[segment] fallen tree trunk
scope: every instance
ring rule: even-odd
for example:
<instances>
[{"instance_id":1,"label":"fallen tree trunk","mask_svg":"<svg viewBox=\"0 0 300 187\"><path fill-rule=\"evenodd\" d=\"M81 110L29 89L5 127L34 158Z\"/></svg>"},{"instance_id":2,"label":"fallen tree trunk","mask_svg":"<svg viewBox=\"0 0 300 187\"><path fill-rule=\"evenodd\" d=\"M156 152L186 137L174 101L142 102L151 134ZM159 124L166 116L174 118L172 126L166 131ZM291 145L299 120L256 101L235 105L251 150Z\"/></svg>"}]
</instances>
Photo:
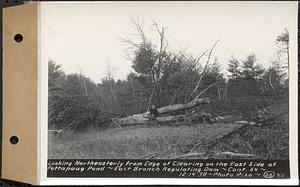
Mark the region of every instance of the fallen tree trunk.
<instances>
[{"instance_id":1,"label":"fallen tree trunk","mask_svg":"<svg viewBox=\"0 0 300 187\"><path fill-rule=\"evenodd\" d=\"M177 122L181 123L186 121L191 122L198 122L202 120L202 119L206 117L206 114L195 114L191 116L182 115L170 116L166 116L158 117L154 119L151 119L147 117L135 116L130 116L123 118L118 118L112 119L114 123L115 125L116 123L119 127L123 126L136 125L152 123L158 123L156 124L163 123L172 123Z\"/></svg>"},{"instance_id":2,"label":"fallen tree trunk","mask_svg":"<svg viewBox=\"0 0 300 187\"><path fill-rule=\"evenodd\" d=\"M256 125L260 126L262 124L260 123L259 123L251 121L237 121L234 123L238 124L247 125Z\"/></svg>"},{"instance_id":3,"label":"fallen tree trunk","mask_svg":"<svg viewBox=\"0 0 300 187\"><path fill-rule=\"evenodd\" d=\"M234 158L244 158L255 157L256 155L255 154L251 154L239 153L230 152L226 151L228 152L222 152L219 154L226 156L228 156Z\"/></svg>"},{"instance_id":4,"label":"fallen tree trunk","mask_svg":"<svg viewBox=\"0 0 300 187\"><path fill-rule=\"evenodd\" d=\"M175 112L192 108L198 106L202 104L208 104L210 102L209 98L201 98L199 99L195 99L188 103L182 104L178 104L170 105L163 107L157 109L159 114L159 115L163 115L168 113ZM132 116L148 117L150 116L150 115L149 111L146 112L141 114L136 114Z\"/></svg>"},{"instance_id":5,"label":"fallen tree trunk","mask_svg":"<svg viewBox=\"0 0 300 187\"><path fill-rule=\"evenodd\" d=\"M160 115L183 110L192 108L200 105L201 104L208 104L210 99L206 98L202 98L200 99L196 99L188 103L184 104L180 104L170 105L157 109ZM146 112L142 114L137 114L129 116L122 118L116 118L112 119L113 123L121 126L130 125L144 124L150 122L150 116L149 112ZM155 122L166 122L183 121L188 118L184 115L179 115L175 116L164 116L155 118ZM197 117L194 116L196 119ZM201 118L201 116L198 116L199 117Z\"/></svg>"},{"instance_id":6,"label":"fallen tree trunk","mask_svg":"<svg viewBox=\"0 0 300 187\"><path fill-rule=\"evenodd\" d=\"M185 104L181 104L169 105L158 109L159 114L164 114L178 111L192 108L197 106L201 104L208 104L210 100L208 99L210 98L201 98L199 99L195 99L190 102Z\"/></svg>"},{"instance_id":7,"label":"fallen tree trunk","mask_svg":"<svg viewBox=\"0 0 300 187\"><path fill-rule=\"evenodd\" d=\"M171 122L182 119L184 115L172 116L158 117L153 120L152 120L148 117L144 117L139 115L133 115L123 118L117 118L113 119L115 123L116 123L121 126L132 125L144 124L148 123L152 121L152 122Z\"/></svg>"},{"instance_id":8,"label":"fallen tree trunk","mask_svg":"<svg viewBox=\"0 0 300 187\"><path fill-rule=\"evenodd\" d=\"M173 158L174 159L188 159L192 157L192 158L197 157L195 158L200 157L202 157L206 154L204 153L186 153L188 154L184 154Z\"/></svg>"}]
</instances>

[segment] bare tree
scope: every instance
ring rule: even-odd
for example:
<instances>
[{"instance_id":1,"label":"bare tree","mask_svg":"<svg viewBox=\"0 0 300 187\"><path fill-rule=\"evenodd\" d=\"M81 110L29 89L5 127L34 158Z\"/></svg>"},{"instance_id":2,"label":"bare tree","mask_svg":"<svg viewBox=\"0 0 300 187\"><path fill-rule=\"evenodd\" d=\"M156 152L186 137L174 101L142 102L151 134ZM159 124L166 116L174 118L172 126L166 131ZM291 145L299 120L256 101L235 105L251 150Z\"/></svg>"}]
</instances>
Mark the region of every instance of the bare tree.
<instances>
[{"instance_id":1,"label":"bare tree","mask_svg":"<svg viewBox=\"0 0 300 187\"><path fill-rule=\"evenodd\" d=\"M166 27L160 26L159 27L158 23L153 20L153 26L154 26L156 30L159 35L160 39L159 38L160 44L159 43L160 48L159 46L158 61L157 66L156 79L158 80L160 79L161 69L162 62L163 58L163 54L166 52L166 48L167 40L165 36L165 33Z\"/></svg>"},{"instance_id":2,"label":"bare tree","mask_svg":"<svg viewBox=\"0 0 300 187\"><path fill-rule=\"evenodd\" d=\"M116 68L112 68L109 62L110 61L105 62L107 63L107 72L106 72L109 83L111 95L112 95L114 100L115 100L116 104L118 102L116 97L114 91L112 83L113 79L113 74L112 74L115 69L116 71Z\"/></svg>"},{"instance_id":3,"label":"bare tree","mask_svg":"<svg viewBox=\"0 0 300 187\"><path fill-rule=\"evenodd\" d=\"M126 53L127 58L135 64L139 63L137 60L137 52L143 52L147 51L145 55L149 55L148 52L153 55L153 57L145 56L148 61L154 60L150 63L147 63L139 66L139 68L144 66L148 66L153 63L153 65L148 69L141 73L148 74L151 80L152 84L152 90L148 100L148 109L152 101L154 96L158 103L160 102L159 96L160 90L159 81L161 78L161 72L163 61L164 56L167 52L166 53L167 47L167 40L165 34L166 27L160 25L153 20L152 26L154 27L154 31L158 34L159 38L159 45L158 43L159 48L157 49L154 47L157 45L153 45L151 40L147 37L144 31L144 19L138 16L136 17L131 17L130 22L132 26L135 31L135 35L139 39L136 41L126 35L125 38L121 38L121 41L125 43L128 47L125 53ZM145 62L139 62L144 64Z\"/></svg>"},{"instance_id":4,"label":"bare tree","mask_svg":"<svg viewBox=\"0 0 300 187\"><path fill-rule=\"evenodd\" d=\"M286 27L281 35L280 35L276 38L276 42L279 48L278 53L277 51L277 55L280 61L279 62L281 61L281 56L284 52L285 53L287 57L286 61L287 59L287 67L289 70L289 33Z\"/></svg>"},{"instance_id":5,"label":"bare tree","mask_svg":"<svg viewBox=\"0 0 300 187\"><path fill-rule=\"evenodd\" d=\"M87 88L86 83L84 79L84 77L82 73L82 68L81 67L77 65L79 69L79 73L81 80L82 80L85 92L87 98L89 99L89 96Z\"/></svg>"}]
</instances>

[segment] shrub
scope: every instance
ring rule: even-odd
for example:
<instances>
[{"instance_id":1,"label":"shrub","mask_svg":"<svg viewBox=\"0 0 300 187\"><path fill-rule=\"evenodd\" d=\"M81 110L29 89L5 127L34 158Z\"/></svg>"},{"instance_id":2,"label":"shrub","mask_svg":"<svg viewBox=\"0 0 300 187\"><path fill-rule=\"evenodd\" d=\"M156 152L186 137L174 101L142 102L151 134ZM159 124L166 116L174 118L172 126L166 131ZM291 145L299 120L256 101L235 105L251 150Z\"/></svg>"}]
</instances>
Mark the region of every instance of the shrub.
<instances>
[{"instance_id":1,"label":"shrub","mask_svg":"<svg viewBox=\"0 0 300 187\"><path fill-rule=\"evenodd\" d=\"M49 123L51 124L55 124L56 128L62 129L61 128L65 129L66 128L78 131L86 129L86 128L91 126L96 121L98 114L98 110L95 104L94 104L85 97L75 96L71 96L73 97L65 97L59 98L59 101L55 103L51 111L51 117L53 118L49 118Z\"/></svg>"}]
</instances>

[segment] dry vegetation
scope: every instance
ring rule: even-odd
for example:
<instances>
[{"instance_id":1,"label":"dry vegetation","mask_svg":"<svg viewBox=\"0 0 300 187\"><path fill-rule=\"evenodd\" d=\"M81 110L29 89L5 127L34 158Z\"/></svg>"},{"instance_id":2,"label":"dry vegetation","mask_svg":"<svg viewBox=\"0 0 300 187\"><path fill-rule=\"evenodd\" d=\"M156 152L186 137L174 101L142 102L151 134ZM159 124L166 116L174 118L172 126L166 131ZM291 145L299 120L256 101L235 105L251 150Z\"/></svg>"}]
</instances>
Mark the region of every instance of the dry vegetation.
<instances>
[{"instance_id":1,"label":"dry vegetation","mask_svg":"<svg viewBox=\"0 0 300 187\"><path fill-rule=\"evenodd\" d=\"M112 129L101 131L89 131L84 134L73 134L70 132L60 139L55 141L50 139L49 154L50 152L49 158L95 158L99 159L104 158L108 159L119 158L147 158L153 156L157 157L164 152L168 151L171 153L165 153L166 155L160 155L160 158L176 157L189 152L189 148L197 142L205 139L209 139L224 135L230 132L235 128L239 127L241 125L231 124L216 124L212 125L198 124L197 125L189 126L184 125L175 127L173 126L144 126L138 127L134 126L122 128ZM187 145L186 149L182 148Z\"/></svg>"},{"instance_id":2,"label":"dry vegetation","mask_svg":"<svg viewBox=\"0 0 300 187\"><path fill-rule=\"evenodd\" d=\"M288 106L286 100L280 100L265 109L269 111L269 115L265 117L260 126L254 125L245 125L230 123L215 123L210 125L204 123L189 125L184 124L176 125L158 125L154 123L149 125L139 126L132 126L121 128L115 128L103 130L89 130L84 133L75 133L71 131L64 132L63 136L59 137L49 136L49 159L57 158L61 159L65 158L90 159L112 159L116 158L123 159L142 159L147 159L152 158L156 159L171 158L187 159L192 158L205 159L212 158L221 159L233 157L222 153L229 152L247 154L254 154L255 156L250 158L263 159L288 159L288 114L287 110Z\"/></svg>"}]
</instances>

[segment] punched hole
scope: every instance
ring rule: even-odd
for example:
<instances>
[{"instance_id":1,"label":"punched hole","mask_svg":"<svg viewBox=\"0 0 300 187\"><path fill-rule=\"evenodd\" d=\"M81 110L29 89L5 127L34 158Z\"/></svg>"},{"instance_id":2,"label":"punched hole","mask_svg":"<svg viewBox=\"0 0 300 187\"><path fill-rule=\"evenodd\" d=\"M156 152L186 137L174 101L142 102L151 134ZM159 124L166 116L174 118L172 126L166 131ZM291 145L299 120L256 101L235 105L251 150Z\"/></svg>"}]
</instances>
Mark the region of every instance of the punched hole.
<instances>
[{"instance_id":1,"label":"punched hole","mask_svg":"<svg viewBox=\"0 0 300 187\"><path fill-rule=\"evenodd\" d=\"M21 34L17 34L14 36L14 40L19 43L20 42L23 40L23 36Z\"/></svg>"},{"instance_id":2,"label":"punched hole","mask_svg":"<svg viewBox=\"0 0 300 187\"><path fill-rule=\"evenodd\" d=\"M10 139L10 143L14 145L18 143L19 141L19 140L17 136L11 136Z\"/></svg>"}]
</instances>

